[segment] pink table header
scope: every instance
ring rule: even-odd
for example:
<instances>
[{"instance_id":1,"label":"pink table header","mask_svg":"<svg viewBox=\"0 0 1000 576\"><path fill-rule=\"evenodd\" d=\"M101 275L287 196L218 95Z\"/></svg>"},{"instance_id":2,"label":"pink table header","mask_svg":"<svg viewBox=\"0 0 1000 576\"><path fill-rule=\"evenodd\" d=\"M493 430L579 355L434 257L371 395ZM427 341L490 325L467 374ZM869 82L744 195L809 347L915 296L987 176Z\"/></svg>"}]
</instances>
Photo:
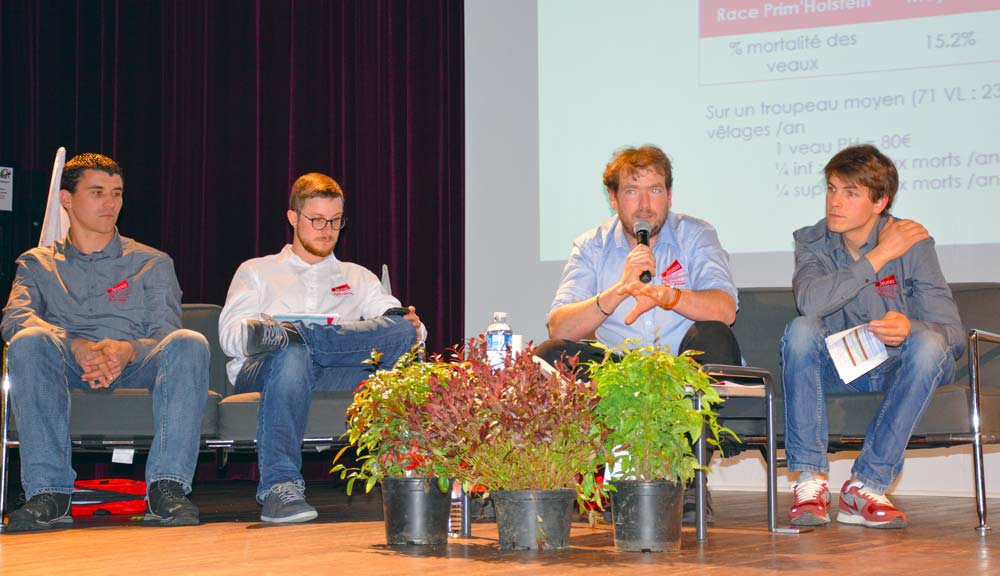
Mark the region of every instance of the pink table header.
<instances>
[{"instance_id":1,"label":"pink table header","mask_svg":"<svg viewBox=\"0 0 1000 576\"><path fill-rule=\"evenodd\" d=\"M773 0L700 0L700 37L709 37L749 34L776 31L928 17L995 10L1000 8L1000 0L795 0L791 1Z\"/></svg>"}]
</instances>

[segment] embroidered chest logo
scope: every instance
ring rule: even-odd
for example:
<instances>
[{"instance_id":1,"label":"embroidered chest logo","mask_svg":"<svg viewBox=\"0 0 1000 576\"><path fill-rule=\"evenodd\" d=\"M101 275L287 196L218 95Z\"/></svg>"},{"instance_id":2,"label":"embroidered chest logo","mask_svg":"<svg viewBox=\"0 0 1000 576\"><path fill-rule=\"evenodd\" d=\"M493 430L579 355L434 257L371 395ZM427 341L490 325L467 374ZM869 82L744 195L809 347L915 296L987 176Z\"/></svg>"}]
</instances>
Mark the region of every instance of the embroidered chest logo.
<instances>
[{"instance_id":1,"label":"embroidered chest logo","mask_svg":"<svg viewBox=\"0 0 1000 576\"><path fill-rule=\"evenodd\" d=\"M341 285L331 288L331 292L334 296L338 296L340 297L353 295L350 285L346 283Z\"/></svg>"},{"instance_id":2,"label":"embroidered chest logo","mask_svg":"<svg viewBox=\"0 0 1000 576\"><path fill-rule=\"evenodd\" d=\"M898 298L900 290L899 286L894 275L891 275L883 279L879 280L875 284L875 290L880 297L886 298L894 300Z\"/></svg>"},{"instance_id":3,"label":"embroidered chest logo","mask_svg":"<svg viewBox=\"0 0 1000 576\"><path fill-rule=\"evenodd\" d=\"M678 286L687 286L687 273L678 260L675 260L668 268L661 273L661 285Z\"/></svg>"},{"instance_id":4,"label":"embroidered chest logo","mask_svg":"<svg viewBox=\"0 0 1000 576\"><path fill-rule=\"evenodd\" d=\"M123 280L112 287L106 290L107 298L107 302L117 302L124 303L129 301L130 292L130 288L127 280Z\"/></svg>"}]
</instances>

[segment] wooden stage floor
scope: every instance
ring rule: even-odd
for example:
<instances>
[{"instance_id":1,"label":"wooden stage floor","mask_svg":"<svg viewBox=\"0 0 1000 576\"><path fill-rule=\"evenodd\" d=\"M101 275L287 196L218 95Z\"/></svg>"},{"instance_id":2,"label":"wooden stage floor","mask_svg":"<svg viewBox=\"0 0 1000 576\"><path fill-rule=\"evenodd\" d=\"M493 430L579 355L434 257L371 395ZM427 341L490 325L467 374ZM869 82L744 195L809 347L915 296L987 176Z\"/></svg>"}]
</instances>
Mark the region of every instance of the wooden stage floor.
<instances>
[{"instance_id":1,"label":"wooden stage floor","mask_svg":"<svg viewBox=\"0 0 1000 576\"><path fill-rule=\"evenodd\" d=\"M770 535L767 530L764 493L715 492L716 518L705 543L697 543L693 528L685 528L680 553L621 553L614 551L612 527L604 523L592 528L582 519L573 526L570 550L558 552L499 552L495 524L485 521L474 523L472 540L452 539L447 546L433 549L415 547L393 548L385 547L379 495L346 498L340 486L310 483L308 497L320 509L320 518L313 523L291 526L273 526L257 523L259 509L253 501L254 484L243 481L198 484L193 499L202 509L203 526L180 528L146 528L129 524L127 517L79 520L75 528L55 532L0 535L0 573L20 576L145 574L220 574L259 575L282 574L460 574L464 576L524 574L722 574L742 576L760 574L853 574L959 575L1000 573L1000 532L981 538L975 531L975 507L973 498L899 497L895 499L910 516L910 528L900 531L882 531L836 524L799 535ZM779 500L782 520L791 498L787 493ZM989 502L1000 514L1000 499Z\"/></svg>"}]
</instances>

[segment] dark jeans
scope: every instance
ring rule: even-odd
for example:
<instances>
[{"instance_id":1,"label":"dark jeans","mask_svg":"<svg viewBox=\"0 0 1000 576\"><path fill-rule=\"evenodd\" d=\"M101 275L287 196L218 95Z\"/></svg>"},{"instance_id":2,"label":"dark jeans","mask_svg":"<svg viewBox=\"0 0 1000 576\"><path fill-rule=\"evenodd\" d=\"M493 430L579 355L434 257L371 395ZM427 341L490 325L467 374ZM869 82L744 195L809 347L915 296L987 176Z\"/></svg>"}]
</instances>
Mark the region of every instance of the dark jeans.
<instances>
[{"instance_id":1,"label":"dark jeans","mask_svg":"<svg viewBox=\"0 0 1000 576\"><path fill-rule=\"evenodd\" d=\"M281 349L249 357L239 373L235 386L235 393L261 392L258 414L257 446L260 475L257 498L261 503L274 485L286 482L301 483L302 442L306 429L313 391L353 390L375 370L374 366L362 363L369 358L373 348L383 353L381 366L391 368L399 356L410 350L416 341L416 332L410 322L397 316L384 317L332 326L296 325L306 343L293 343Z\"/></svg>"},{"instance_id":2,"label":"dark jeans","mask_svg":"<svg viewBox=\"0 0 1000 576\"><path fill-rule=\"evenodd\" d=\"M742 365L742 357L738 343L730 327L720 321L697 321L689 328L680 344L678 353L690 350L697 350L704 353L692 357L701 364L719 364ZM589 378L585 368L586 363L592 361L601 362L604 357L604 350L593 345L588 341L577 341L562 339L550 339L545 341L536 348L535 355L554 365L558 361L580 354L576 377L583 379Z\"/></svg>"},{"instance_id":3,"label":"dark jeans","mask_svg":"<svg viewBox=\"0 0 1000 576\"><path fill-rule=\"evenodd\" d=\"M895 482L902 468L907 444L938 386L952 380L954 361L946 336L922 323L915 323L909 337L899 346L899 353L871 371L848 383L843 382L836 371L825 341L830 332L819 317L799 316L789 323L781 343L785 407L785 444L789 471L829 472L828 451L829 438L825 396L861 392L885 392L878 412L868 428L861 451L852 468L852 475L872 489L884 492Z\"/></svg>"},{"instance_id":4,"label":"dark jeans","mask_svg":"<svg viewBox=\"0 0 1000 576\"><path fill-rule=\"evenodd\" d=\"M67 343L41 327L29 327L18 332L10 342L7 356L10 384L10 401L16 417L20 442L21 472L26 499L44 493L72 494L76 476L71 466L71 441L70 437L71 389L90 389L81 379L82 371ZM210 347L202 334L179 328L168 335L146 356L128 364L110 389L147 389L151 391L155 431L146 466L145 478L148 485L160 480L177 481L188 491L196 469L203 413L208 392Z\"/></svg>"}]
</instances>

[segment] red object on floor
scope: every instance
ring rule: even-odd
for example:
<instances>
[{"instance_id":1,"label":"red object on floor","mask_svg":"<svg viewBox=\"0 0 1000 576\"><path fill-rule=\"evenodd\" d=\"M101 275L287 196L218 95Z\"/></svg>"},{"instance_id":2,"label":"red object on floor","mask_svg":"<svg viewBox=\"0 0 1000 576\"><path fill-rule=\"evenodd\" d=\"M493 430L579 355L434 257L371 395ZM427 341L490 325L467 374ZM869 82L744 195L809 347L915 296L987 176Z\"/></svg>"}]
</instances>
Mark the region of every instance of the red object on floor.
<instances>
[{"instance_id":1,"label":"red object on floor","mask_svg":"<svg viewBox=\"0 0 1000 576\"><path fill-rule=\"evenodd\" d=\"M584 509L589 511L604 510L608 510L610 506L610 499L608 495L604 494L601 498L600 507L596 502L590 501L584 503ZM600 471L595 474L595 480L598 485L603 485L604 481L604 475L605 471L603 467ZM582 475L578 474L576 479L579 486L582 481Z\"/></svg>"},{"instance_id":2,"label":"red object on floor","mask_svg":"<svg viewBox=\"0 0 1000 576\"><path fill-rule=\"evenodd\" d=\"M72 498L72 516L77 517L100 515L127 515L143 513L146 507L146 484L142 481L127 479L97 479L76 481Z\"/></svg>"}]
</instances>

